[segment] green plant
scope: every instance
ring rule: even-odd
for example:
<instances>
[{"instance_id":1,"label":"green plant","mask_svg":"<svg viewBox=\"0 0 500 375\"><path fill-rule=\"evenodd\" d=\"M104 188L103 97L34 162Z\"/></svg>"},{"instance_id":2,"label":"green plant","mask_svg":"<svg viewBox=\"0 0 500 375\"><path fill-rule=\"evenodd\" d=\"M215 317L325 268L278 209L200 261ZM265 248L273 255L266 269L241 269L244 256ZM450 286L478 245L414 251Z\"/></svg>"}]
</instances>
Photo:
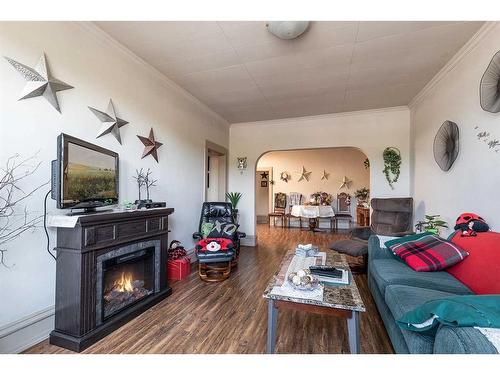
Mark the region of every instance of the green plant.
<instances>
[{"instance_id":1,"label":"green plant","mask_svg":"<svg viewBox=\"0 0 500 375\"><path fill-rule=\"evenodd\" d=\"M440 215L425 215L426 220L418 221L416 225L415 226L418 231L423 232L431 232L437 234L439 233L439 228L448 228L448 227L447 223L440 218Z\"/></svg>"},{"instance_id":2,"label":"green plant","mask_svg":"<svg viewBox=\"0 0 500 375\"><path fill-rule=\"evenodd\" d=\"M368 188L364 187L363 188L356 190L354 194L357 199L362 201L366 201L368 199L370 191Z\"/></svg>"},{"instance_id":3,"label":"green plant","mask_svg":"<svg viewBox=\"0 0 500 375\"><path fill-rule=\"evenodd\" d=\"M397 182L400 174L401 159L401 155L399 149L392 147L387 147L383 153L384 165L384 169L383 171L385 175L388 182L392 189L394 189L393 183Z\"/></svg>"},{"instance_id":4,"label":"green plant","mask_svg":"<svg viewBox=\"0 0 500 375\"><path fill-rule=\"evenodd\" d=\"M236 192L229 192L225 194L227 199L232 205L233 209L236 209L239 202L242 196L242 193Z\"/></svg>"}]
</instances>

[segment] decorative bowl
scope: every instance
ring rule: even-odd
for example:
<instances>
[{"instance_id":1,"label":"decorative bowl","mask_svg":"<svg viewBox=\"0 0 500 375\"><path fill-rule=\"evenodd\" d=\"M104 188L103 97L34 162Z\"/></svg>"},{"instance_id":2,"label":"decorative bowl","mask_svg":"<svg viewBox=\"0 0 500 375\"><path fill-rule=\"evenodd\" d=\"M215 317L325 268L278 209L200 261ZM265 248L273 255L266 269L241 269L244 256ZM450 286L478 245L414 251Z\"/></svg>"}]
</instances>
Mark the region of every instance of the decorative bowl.
<instances>
[{"instance_id":1,"label":"decorative bowl","mask_svg":"<svg viewBox=\"0 0 500 375\"><path fill-rule=\"evenodd\" d=\"M319 280L309 273L311 272L307 269L303 269L296 272L293 272L288 275L288 281L293 288L298 290L307 291L311 291L317 289L320 285Z\"/></svg>"}]
</instances>

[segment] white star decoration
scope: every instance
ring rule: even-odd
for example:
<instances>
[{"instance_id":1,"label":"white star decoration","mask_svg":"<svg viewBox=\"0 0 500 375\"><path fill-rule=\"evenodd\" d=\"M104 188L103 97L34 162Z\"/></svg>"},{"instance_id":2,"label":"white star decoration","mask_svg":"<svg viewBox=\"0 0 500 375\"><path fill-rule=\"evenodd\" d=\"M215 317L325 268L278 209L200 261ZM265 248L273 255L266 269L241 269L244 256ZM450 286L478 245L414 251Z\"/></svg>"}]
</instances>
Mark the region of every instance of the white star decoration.
<instances>
[{"instance_id":1,"label":"white star decoration","mask_svg":"<svg viewBox=\"0 0 500 375\"><path fill-rule=\"evenodd\" d=\"M349 189L350 185L353 182L350 180L345 176L344 176L341 182L340 189L344 188L345 187Z\"/></svg>"},{"instance_id":2,"label":"white star decoration","mask_svg":"<svg viewBox=\"0 0 500 375\"><path fill-rule=\"evenodd\" d=\"M128 122L116 116L116 114L112 100L110 99L106 113L91 107L88 107L97 118L102 122L102 126L98 133L97 138L109 133L113 134L113 135L121 145L121 138L119 128L129 123Z\"/></svg>"},{"instance_id":3,"label":"white star decoration","mask_svg":"<svg viewBox=\"0 0 500 375\"><path fill-rule=\"evenodd\" d=\"M321 180L328 180L328 178L330 174L325 171L327 170L323 170L323 174L322 175Z\"/></svg>"},{"instance_id":4,"label":"white star decoration","mask_svg":"<svg viewBox=\"0 0 500 375\"><path fill-rule=\"evenodd\" d=\"M299 177L298 181L300 181L304 180L309 181L309 178L312 172L305 171L307 170L303 166L302 173L300 173L300 177Z\"/></svg>"},{"instance_id":5,"label":"white star decoration","mask_svg":"<svg viewBox=\"0 0 500 375\"><path fill-rule=\"evenodd\" d=\"M12 59L4 56L7 61L24 77L27 82L19 99L19 100L42 96L59 112L61 112L56 94L56 92L74 88L73 87L53 77L48 66L45 54L42 55L35 68L31 68Z\"/></svg>"}]
</instances>

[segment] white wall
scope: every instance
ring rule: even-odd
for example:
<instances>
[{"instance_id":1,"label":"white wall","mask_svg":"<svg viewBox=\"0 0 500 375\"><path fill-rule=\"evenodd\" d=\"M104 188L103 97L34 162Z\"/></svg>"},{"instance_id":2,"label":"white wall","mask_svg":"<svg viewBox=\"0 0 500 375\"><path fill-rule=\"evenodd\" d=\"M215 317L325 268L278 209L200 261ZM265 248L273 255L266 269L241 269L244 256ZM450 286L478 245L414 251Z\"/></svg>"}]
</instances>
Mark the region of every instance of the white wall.
<instances>
[{"instance_id":1,"label":"white wall","mask_svg":"<svg viewBox=\"0 0 500 375\"><path fill-rule=\"evenodd\" d=\"M44 50L54 76L74 86L74 89L58 93L62 116L42 97L16 101L26 83L16 70L4 60L0 61L0 162L2 166L8 156L18 152L27 157L39 149L40 170L26 185L34 185L49 179L50 161L56 157L56 138L59 133L65 132L120 153L120 200L134 200L138 196L132 177L136 168L151 168L154 178L158 179L158 186L152 190L152 199L165 202L176 210L171 217L171 238L180 240L188 246L192 246L191 234L196 228L204 195L205 139L228 148L228 124L206 107L113 42L89 25L57 22L32 22L22 23L0 22L0 55L7 56L33 67ZM42 230L38 229L9 244L6 260L10 268L0 267L0 327L53 305L54 295L55 263L45 252L45 241ZM121 128L122 146L110 135L95 139L100 123L86 106L106 110L109 98L113 99L118 115L131 123ZM135 135L147 135L150 127L154 127L155 137L165 145L159 149L159 165L150 157L141 160L143 145ZM41 213L46 187L27 202L28 209ZM49 210L54 212L55 202L49 199ZM52 230L51 247L55 245L55 235Z\"/></svg>"},{"instance_id":2,"label":"white wall","mask_svg":"<svg viewBox=\"0 0 500 375\"><path fill-rule=\"evenodd\" d=\"M260 156L266 152L274 150L301 149L333 147L358 147L369 159L371 164L370 173L370 187L373 197L409 196L410 192L409 154L410 150L410 116L409 109L404 107L386 109L278 120L235 124L231 124L230 131L229 191L238 191L243 193L239 208L241 229L250 236L255 236L255 197L254 184L256 163ZM398 147L402 154L401 175L393 191L389 186L382 171L383 167L382 151L389 146ZM248 168L242 175L237 169L237 157L248 157Z\"/></svg>"},{"instance_id":3,"label":"white wall","mask_svg":"<svg viewBox=\"0 0 500 375\"><path fill-rule=\"evenodd\" d=\"M492 57L500 48L500 23L486 25L479 33L481 37L473 39L437 77L421 95L417 97L411 107L413 146L415 156L413 177L416 214L416 219L421 219L424 214L440 214L448 223L451 231L457 216L463 212L474 212L484 217L493 229L500 230L500 203L498 196L500 181L500 147L497 147L498 152L488 148L487 143L477 140L477 132L482 131L490 132L490 140L496 139L500 140L500 114L493 114L483 111L480 106L479 95L479 82ZM460 154L449 172L443 172L434 161L433 152L433 142L436 132L445 120L451 120L460 127Z\"/></svg>"}]
</instances>

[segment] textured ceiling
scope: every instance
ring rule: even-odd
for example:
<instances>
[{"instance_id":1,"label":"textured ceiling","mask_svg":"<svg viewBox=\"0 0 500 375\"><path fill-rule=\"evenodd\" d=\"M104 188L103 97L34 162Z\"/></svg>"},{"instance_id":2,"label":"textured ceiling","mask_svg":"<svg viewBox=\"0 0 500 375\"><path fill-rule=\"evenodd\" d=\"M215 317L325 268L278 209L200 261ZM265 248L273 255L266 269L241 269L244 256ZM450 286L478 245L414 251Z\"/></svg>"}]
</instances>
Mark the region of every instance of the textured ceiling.
<instances>
[{"instance_id":1,"label":"textured ceiling","mask_svg":"<svg viewBox=\"0 0 500 375\"><path fill-rule=\"evenodd\" d=\"M483 22L430 22L426 21L408 22L312 22L307 32L295 40L281 40L269 33L264 22L96 22L99 27L232 123L331 113L406 105L440 69L471 37L481 26Z\"/></svg>"}]
</instances>

